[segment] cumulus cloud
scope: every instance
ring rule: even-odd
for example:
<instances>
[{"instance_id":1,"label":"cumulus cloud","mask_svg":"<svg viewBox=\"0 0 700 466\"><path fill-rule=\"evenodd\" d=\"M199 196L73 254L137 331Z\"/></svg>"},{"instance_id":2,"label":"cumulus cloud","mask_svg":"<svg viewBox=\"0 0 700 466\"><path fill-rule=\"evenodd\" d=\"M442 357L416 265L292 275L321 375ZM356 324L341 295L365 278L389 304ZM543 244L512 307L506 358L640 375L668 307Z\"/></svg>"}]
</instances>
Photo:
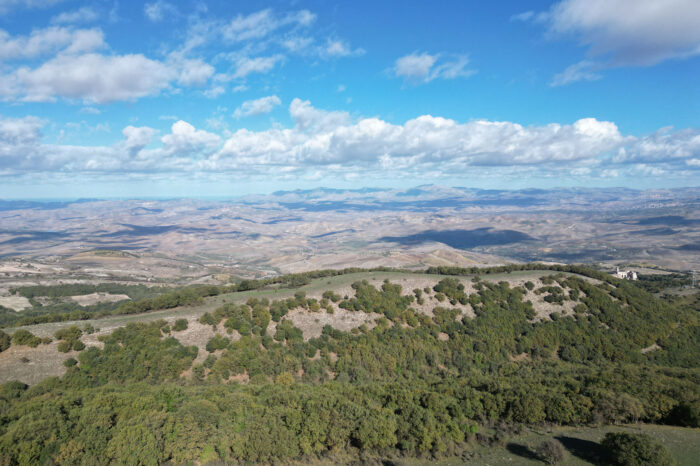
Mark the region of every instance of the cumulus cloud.
<instances>
[{"instance_id":1,"label":"cumulus cloud","mask_svg":"<svg viewBox=\"0 0 700 466\"><path fill-rule=\"evenodd\" d=\"M202 85L207 82L210 77L214 75L215 71L214 67L200 59L185 59L183 60L178 60L175 65L179 70L178 83L188 86Z\"/></svg>"},{"instance_id":2,"label":"cumulus cloud","mask_svg":"<svg viewBox=\"0 0 700 466\"><path fill-rule=\"evenodd\" d=\"M572 37L587 49L588 58L569 67L554 77L552 85L563 85L578 81L592 81L602 77L596 72L606 68L625 66L651 66L670 59L683 59L700 54L700 2L692 0L642 1L636 0L561 0L548 11L538 13L528 12L513 16L512 20L529 21L547 25L549 36L553 38Z\"/></svg>"},{"instance_id":3,"label":"cumulus cloud","mask_svg":"<svg viewBox=\"0 0 700 466\"><path fill-rule=\"evenodd\" d=\"M245 101L234 111L233 116L238 119L248 116L251 116L269 113L277 106L281 104L281 100L275 95L271 95L257 99Z\"/></svg>"},{"instance_id":4,"label":"cumulus cloud","mask_svg":"<svg viewBox=\"0 0 700 466\"><path fill-rule=\"evenodd\" d=\"M170 81L175 78L174 70L160 62L149 59L139 54L115 56L106 56L92 53L77 56L69 55L60 55L35 69L24 67L20 68L12 75L8 77L14 85L11 89L12 95L4 95L7 98L19 95L24 101L54 101L58 97L96 103L105 103L123 100L132 100L157 93L168 86Z\"/></svg>"},{"instance_id":5,"label":"cumulus cloud","mask_svg":"<svg viewBox=\"0 0 700 466\"><path fill-rule=\"evenodd\" d=\"M82 7L76 10L63 12L55 16L50 21L55 24L70 24L91 22L96 20L99 16L93 8L89 7Z\"/></svg>"},{"instance_id":6,"label":"cumulus cloud","mask_svg":"<svg viewBox=\"0 0 700 466\"><path fill-rule=\"evenodd\" d=\"M414 52L414 53L401 57L395 61L393 72L396 77L402 78L409 82L416 83L426 83L438 79L453 79L461 77L468 77L474 74L474 70L465 69L470 61L466 56L460 55L449 58L444 58L442 54L437 54L433 55L426 53L420 53Z\"/></svg>"},{"instance_id":7,"label":"cumulus cloud","mask_svg":"<svg viewBox=\"0 0 700 466\"><path fill-rule=\"evenodd\" d=\"M171 126L171 133L166 135L161 138L163 145L163 153L169 156L175 155L192 157L213 150L219 146L221 139L218 135L202 130L198 130L191 124L180 119Z\"/></svg>"},{"instance_id":8,"label":"cumulus cloud","mask_svg":"<svg viewBox=\"0 0 700 466\"><path fill-rule=\"evenodd\" d=\"M0 60L5 61L23 59L30 59L57 52L68 53L80 53L95 50L105 46L103 32L99 29L82 29L74 30L64 27L50 27L34 30L29 36L12 36L4 30L0 30Z\"/></svg>"},{"instance_id":9,"label":"cumulus cloud","mask_svg":"<svg viewBox=\"0 0 700 466\"><path fill-rule=\"evenodd\" d=\"M681 159L690 160L691 158L700 156L700 131L693 129L686 129L674 132L669 128L663 128L653 133L636 139L625 148L621 148L620 152L615 156L614 161L618 163L631 163L636 162L645 163L672 162Z\"/></svg>"},{"instance_id":10,"label":"cumulus cloud","mask_svg":"<svg viewBox=\"0 0 700 466\"><path fill-rule=\"evenodd\" d=\"M694 0L643 1L633 0L564 0L553 6L548 15L551 31L556 34L572 34L583 44L589 47L589 54L593 56L608 56L614 65L652 65L671 58L683 58L700 54L700 3Z\"/></svg>"},{"instance_id":11,"label":"cumulus cloud","mask_svg":"<svg viewBox=\"0 0 700 466\"><path fill-rule=\"evenodd\" d=\"M345 112L319 109L306 100L294 99L288 109L293 123L289 128L276 125L264 130L240 129L232 133L225 131L226 137L196 128L188 122L177 120L168 133L155 140L157 130L146 126L129 126L123 129L123 139L111 146L86 147L42 144L40 131L44 122L32 117L21 119L0 118L0 163L4 172L124 172L136 174L155 173L234 173L240 176L303 176L320 173L346 177L423 175L435 177L474 173L498 174L537 173L544 176L608 177L627 176L689 176L700 168L700 129L673 130L668 128L640 137L624 135L613 122L584 118L570 124L524 126L514 122L479 120L463 122L431 115L422 115L399 124L372 117L356 118ZM266 104L277 105L274 95L240 106L240 114L267 110Z\"/></svg>"},{"instance_id":12,"label":"cumulus cloud","mask_svg":"<svg viewBox=\"0 0 700 466\"><path fill-rule=\"evenodd\" d=\"M615 148L624 140L614 123L588 119L579 120L572 125L553 124L540 127L524 127L515 123L505 122L475 121L461 124L453 120L426 115L408 121L402 125L395 125L376 118L364 118L353 122L345 112L329 112L314 108L308 101L294 99L290 106L290 115L296 124L292 129L275 128L258 132L239 130L230 137L211 162L226 165L227 161L255 165L295 165L300 166L337 164L355 166L377 166L387 169L398 169L405 166L440 164L465 168L471 165L521 165L592 159Z\"/></svg>"},{"instance_id":13,"label":"cumulus cloud","mask_svg":"<svg viewBox=\"0 0 700 466\"><path fill-rule=\"evenodd\" d=\"M158 132L154 129L149 127L136 127L129 125L123 129L122 133L125 139L117 145L121 149L122 149L132 157L137 155L142 150L150 143L153 137Z\"/></svg>"},{"instance_id":14,"label":"cumulus cloud","mask_svg":"<svg viewBox=\"0 0 700 466\"><path fill-rule=\"evenodd\" d=\"M0 62L29 61L32 65L19 65L0 76L0 98L7 100L17 100L39 102L51 102L60 99L75 100L88 103L106 103L124 100L132 100L156 94L176 83L182 86L203 86L215 73L214 67L200 58L191 58L180 52L171 52L164 61L151 59L141 54L106 55L95 52L106 47L102 30L98 28L82 29L60 26L53 26L42 29L37 29L27 36L13 36L0 29ZM51 54L49 59L36 65L34 60Z\"/></svg>"}]
</instances>

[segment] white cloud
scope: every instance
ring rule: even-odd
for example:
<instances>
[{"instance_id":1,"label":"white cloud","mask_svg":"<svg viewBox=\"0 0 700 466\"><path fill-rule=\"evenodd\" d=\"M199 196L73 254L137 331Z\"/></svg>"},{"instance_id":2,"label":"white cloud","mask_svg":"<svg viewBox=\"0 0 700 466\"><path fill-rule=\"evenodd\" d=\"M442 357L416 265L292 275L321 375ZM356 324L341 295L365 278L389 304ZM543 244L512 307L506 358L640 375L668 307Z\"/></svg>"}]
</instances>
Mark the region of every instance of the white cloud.
<instances>
[{"instance_id":1,"label":"white cloud","mask_svg":"<svg viewBox=\"0 0 700 466\"><path fill-rule=\"evenodd\" d=\"M349 125L351 121L350 116L347 112L337 111L329 111L318 109L312 106L309 100L304 101L296 97L291 103L289 109L290 116L295 122L297 128L303 131L322 132L326 132L338 127Z\"/></svg>"},{"instance_id":2,"label":"white cloud","mask_svg":"<svg viewBox=\"0 0 700 466\"><path fill-rule=\"evenodd\" d=\"M174 70L160 62L149 59L139 54L115 56L106 56L98 54L86 54L78 56L60 55L35 69L24 67L7 77L13 84L9 91L4 89L6 98L19 97L27 101L53 101L58 98L77 99L85 102L102 103L124 100L132 100L157 93L166 88L177 75ZM4 92L0 88L0 96Z\"/></svg>"},{"instance_id":3,"label":"white cloud","mask_svg":"<svg viewBox=\"0 0 700 466\"><path fill-rule=\"evenodd\" d=\"M83 7L72 11L63 12L55 16L51 20L51 22L57 24L70 24L90 22L95 21L99 16L93 8L89 7Z\"/></svg>"},{"instance_id":4,"label":"white cloud","mask_svg":"<svg viewBox=\"0 0 700 466\"><path fill-rule=\"evenodd\" d=\"M155 129L148 127L136 127L129 125L123 129L124 140L119 143L119 147L123 149L131 156L135 156L149 144L154 136L157 132Z\"/></svg>"},{"instance_id":5,"label":"white cloud","mask_svg":"<svg viewBox=\"0 0 700 466\"><path fill-rule=\"evenodd\" d=\"M263 57L257 57L253 58L247 57L241 57L235 62L236 69L232 77L239 79L244 78L253 73L266 73L272 70L276 64L284 60L284 56L280 55L273 55L275 56Z\"/></svg>"},{"instance_id":6,"label":"white cloud","mask_svg":"<svg viewBox=\"0 0 700 466\"><path fill-rule=\"evenodd\" d=\"M281 44L287 49L292 52L300 52L309 48L314 41L314 39L310 37L294 36L284 39Z\"/></svg>"},{"instance_id":7,"label":"white cloud","mask_svg":"<svg viewBox=\"0 0 700 466\"><path fill-rule=\"evenodd\" d=\"M467 57L462 55L456 56L446 60L441 60L441 54L432 55L427 53L420 53L414 52L414 53L401 57L397 59L393 68L394 75L414 83L426 83L436 79L454 79L460 77L468 77L476 72L465 68L469 62Z\"/></svg>"},{"instance_id":8,"label":"white cloud","mask_svg":"<svg viewBox=\"0 0 700 466\"><path fill-rule=\"evenodd\" d=\"M547 15L551 32L558 35L574 35L583 45L588 46L589 56L602 56L610 60L613 66L627 65L640 66L652 65L671 58L683 58L700 54L700 3L696 0L663 0L659 1L623 0L563 0L553 6Z\"/></svg>"},{"instance_id":9,"label":"white cloud","mask_svg":"<svg viewBox=\"0 0 700 466\"><path fill-rule=\"evenodd\" d=\"M610 68L625 66L651 66L670 59L683 59L700 54L700 2L692 0L562 0L546 11L535 14L530 11L515 15L510 19L547 25L549 38L573 37L583 46L587 48L587 58L570 66L553 77L551 85L558 86L580 81L595 81L602 77L599 71Z\"/></svg>"},{"instance_id":10,"label":"white cloud","mask_svg":"<svg viewBox=\"0 0 700 466\"><path fill-rule=\"evenodd\" d=\"M80 112L82 113L94 115L97 115L101 113L102 112L98 109L97 108L88 106L89 107L85 107L81 108Z\"/></svg>"},{"instance_id":11,"label":"white cloud","mask_svg":"<svg viewBox=\"0 0 700 466\"><path fill-rule=\"evenodd\" d=\"M0 30L0 60L4 61L35 58L60 51L64 53L77 53L91 51L105 46L103 32L99 29L82 29L74 30L64 27L49 27L44 29L36 29L28 36L12 36L4 30Z\"/></svg>"},{"instance_id":12,"label":"white cloud","mask_svg":"<svg viewBox=\"0 0 700 466\"><path fill-rule=\"evenodd\" d=\"M210 77L214 75L215 71L214 67L200 59L186 59L176 63L177 68L180 70L178 79L178 83L188 86L203 85Z\"/></svg>"},{"instance_id":13,"label":"white cloud","mask_svg":"<svg viewBox=\"0 0 700 466\"><path fill-rule=\"evenodd\" d=\"M65 0L0 0L0 13L6 13L12 10L18 8L48 8Z\"/></svg>"},{"instance_id":14,"label":"white cloud","mask_svg":"<svg viewBox=\"0 0 700 466\"><path fill-rule=\"evenodd\" d=\"M585 60L568 67L562 72L555 75L549 85L556 87L561 86L580 81L594 81L602 78L602 76L594 70L601 68L597 63Z\"/></svg>"},{"instance_id":15,"label":"white cloud","mask_svg":"<svg viewBox=\"0 0 700 466\"><path fill-rule=\"evenodd\" d=\"M229 41L238 42L255 39L262 39L281 27L290 25L294 26L305 27L310 26L316 19L315 15L307 10L303 10L289 13L281 17L275 15L271 9L265 9L246 16L240 15L236 16L223 30L224 37Z\"/></svg>"},{"instance_id":16,"label":"white cloud","mask_svg":"<svg viewBox=\"0 0 700 466\"><path fill-rule=\"evenodd\" d=\"M181 119L175 122L168 133L155 140L157 130L146 126L127 126L123 131L123 139L110 146L75 146L42 144L40 131L45 122L33 117L20 119L0 118L0 168L3 174L50 172L80 173L85 172L144 174L165 173L235 174L239 176L293 177L326 175L360 179L369 176L453 176L481 173L493 175L570 176L589 178L691 176L700 168L700 129L673 130L666 128L642 137L622 135L614 123L585 117L571 124L550 124L538 126L523 126L514 122L477 120L463 123L426 114L397 125L378 118L353 118L348 113L315 108L309 101L294 99L288 107L293 126L283 127L277 124L265 130L240 129L230 134L222 120L214 119L208 123L227 136L225 140L218 134L198 129ZM274 95L240 106L240 115L264 112L278 104Z\"/></svg>"},{"instance_id":17,"label":"white cloud","mask_svg":"<svg viewBox=\"0 0 700 466\"><path fill-rule=\"evenodd\" d=\"M615 124L591 119L582 119L571 125L551 125L527 128L511 122L475 121L461 124L452 120L426 115L408 121L402 125L395 125L376 118L364 118L353 123L345 112L328 112L314 108L309 102L295 99L290 106L290 114L296 125L291 129L274 128L258 132L239 130L226 141L223 148L211 162L226 165L226 161L256 165L288 164L299 166L336 164L392 169L440 164L446 171L458 167L463 170L469 165L520 165L578 161L597 157L616 148L624 141Z\"/></svg>"},{"instance_id":18,"label":"white cloud","mask_svg":"<svg viewBox=\"0 0 700 466\"><path fill-rule=\"evenodd\" d=\"M352 49L346 41L338 39L328 39L325 47L321 49L321 56L329 58L338 57L357 56L362 55L366 52L363 48Z\"/></svg>"},{"instance_id":19,"label":"white cloud","mask_svg":"<svg viewBox=\"0 0 700 466\"><path fill-rule=\"evenodd\" d=\"M162 137L163 149L164 154L170 156L186 156L191 157L212 151L220 145L221 139L218 135L202 130L198 130L191 124L180 119L171 126L171 133Z\"/></svg>"},{"instance_id":20,"label":"white cloud","mask_svg":"<svg viewBox=\"0 0 700 466\"><path fill-rule=\"evenodd\" d=\"M147 18L151 21L156 22L162 21L165 17L169 15L173 15L177 14L177 9L171 4L161 0L151 3L147 3L144 7L144 13Z\"/></svg>"},{"instance_id":21,"label":"white cloud","mask_svg":"<svg viewBox=\"0 0 700 466\"><path fill-rule=\"evenodd\" d=\"M226 93L226 89L223 86L217 85L208 89L203 92L204 96L208 98L213 99L217 98L222 95Z\"/></svg>"},{"instance_id":22,"label":"white cloud","mask_svg":"<svg viewBox=\"0 0 700 466\"><path fill-rule=\"evenodd\" d=\"M532 11L527 11L517 14L511 16L511 21L524 21L522 22L528 21L533 18L533 16L536 14Z\"/></svg>"},{"instance_id":23,"label":"white cloud","mask_svg":"<svg viewBox=\"0 0 700 466\"><path fill-rule=\"evenodd\" d=\"M234 111L233 116L238 119L248 116L252 116L269 113L277 106L281 104L281 100L275 95L271 95L257 99L245 101Z\"/></svg>"},{"instance_id":24,"label":"white cloud","mask_svg":"<svg viewBox=\"0 0 700 466\"><path fill-rule=\"evenodd\" d=\"M635 139L633 143L624 148L615 156L614 161L618 163L647 163L670 162L681 159L689 159L700 156L700 130L694 129L688 129L672 132L671 128L662 128L654 133Z\"/></svg>"}]
</instances>

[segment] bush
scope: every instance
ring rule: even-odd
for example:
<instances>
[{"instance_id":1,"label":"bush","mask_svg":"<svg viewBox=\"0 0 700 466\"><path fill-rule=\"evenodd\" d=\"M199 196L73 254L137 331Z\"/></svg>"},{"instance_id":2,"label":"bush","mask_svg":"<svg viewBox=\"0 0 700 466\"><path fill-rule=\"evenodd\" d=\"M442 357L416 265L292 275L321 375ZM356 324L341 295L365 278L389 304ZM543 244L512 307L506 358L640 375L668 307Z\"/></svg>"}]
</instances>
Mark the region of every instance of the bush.
<instances>
[{"instance_id":1,"label":"bush","mask_svg":"<svg viewBox=\"0 0 700 466\"><path fill-rule=\"evenodd\" d=\"M11 339L12 344L17 346L24 345L32 347L37 347L41 343L41 339L37 337L30 332L23 329L21 329L14 332Z\"/></svg>"},{"instance_id":2,"label":"bush","mask_svg":"<svg viewBox=\"0 0 700 466\"><path fill-rule=\"evenodd\" d=\"M535 454L544 462L548 464L556 464L563 461L567 455L566 449L564 447L557 439L547 439L540 444L535 450Z\"/></svg>"},{"instance_id":3,"label":"bush","mask_svg":"<svg viewBox=\"0 0 700 466\"><path fill-rule=\"evenodd\" d=\"M67 340L63 340L58 343L57 350L60 352L66 353L70 351L72 346L72 342Z\"/></svg>"},{"instance_id":4,"label":"bush","mask_svg":"<svg viewBox=\"0 0 700 466\"><path fill-rule=\"evenodd\" d=\"M72 326L67 328L61 329L55 332L54 336L60 341L57 348L59 352L67 352L71 350L82 351L86 346L79 340L83 332L76 326Z\"/></svg>"},{"instance_id":5,"label":"bush","mask_svg":"<svg viewBox=\"0 0 700 466\"><path fill-rule=\"evenodd\" d=\"M700 426L700 399L692 402L683 402L676 406L671 412L667 421L673 424L683 426L696 428Z\"/></svg>"},{"instance_id":6,"label":"bush","mask_svg":"<svg viewBox=\"0 0 700 466\"><path fill-rule=\"evenodd\" d=\"M602 441L602 445L607 451L612 464L623 466L667 466L675 464L674 459L670 453L664 446L645 434L634 434L619 432L617 433L607 433Z\"/></svg>"},{"instance_id":7,"label":"bush","mask_svg":"<svg viewBox=\"0 0 700 466\"><path fill-rule=\"evenodd\" d=\"M188 327L188 323L186 319L182 318L181 319L177 319L174 323L172 329L174 331L183 331L187 329Z\"/></svg>"},{"instance_id":8,"label":"bush","mask_svg":"<svg viewBox=\"0 0 700 466\"><path fill-rule=\"evenodd\" d=\"M11 345L11 337L4 332L0 330L0 352L4 351L10 347Z\"/></svg>"},{"instance_id":9,"label":"bush","mask_svg":"<svg viewBox=\"0 0 700 466\"><path fill-rule=\"evenodd\" d=\"M78 361L76 359L72 358L68 358L63 363L65 367L69 368L74 366L77 365Z\"/></svg>"},{"instance_id":10,"label":"bush","mask_svg":"<svg viewBox=\"0 0 700 466\"><path fill-rule=\"evenodd\" d=\"M215 351L227 348L231 341L229 338L224 337L220 335L216 335L207 342L206 349L210 353Z\"/></svg>"}]
</instances>

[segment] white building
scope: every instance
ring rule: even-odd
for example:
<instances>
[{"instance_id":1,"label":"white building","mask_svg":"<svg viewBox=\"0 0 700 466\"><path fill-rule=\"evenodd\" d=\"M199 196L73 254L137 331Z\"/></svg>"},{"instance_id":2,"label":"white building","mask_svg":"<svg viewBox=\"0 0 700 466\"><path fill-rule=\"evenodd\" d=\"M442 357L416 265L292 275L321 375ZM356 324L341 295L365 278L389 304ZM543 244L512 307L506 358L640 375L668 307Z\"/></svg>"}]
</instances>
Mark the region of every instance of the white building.
<instances>
[{"instance_id":1,"label":"white building","mask_svg":"<svg viewBox=\"0 0 700 466\"><path fill-rule=\"evenodd\" d=\"M617 278L631 280L637 280L637 276L636 272L630 270L628 271L620 271L619 266L618 268L617 266L615 275Z\"/></svg>"}]
</instances>

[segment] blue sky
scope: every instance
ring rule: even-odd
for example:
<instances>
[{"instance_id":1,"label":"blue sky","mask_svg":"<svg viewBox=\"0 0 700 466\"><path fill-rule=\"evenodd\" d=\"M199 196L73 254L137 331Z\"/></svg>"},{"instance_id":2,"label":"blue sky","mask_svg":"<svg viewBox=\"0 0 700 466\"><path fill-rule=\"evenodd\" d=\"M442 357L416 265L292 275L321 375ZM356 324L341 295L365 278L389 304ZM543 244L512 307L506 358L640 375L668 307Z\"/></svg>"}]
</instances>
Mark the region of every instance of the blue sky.
<instances>
[{"instance_id":1,"label":"blue sky","mask_svg":"<svg viewBox=\"0 0 700 466\"><path fill-rule=\"evenodd\" d=\"M191 1L154 1L0 0L0 198L175 196L229 196L317 186L346 187L371 186L407 187L423 183L502 188L573 186L623 186L650 188L698 185L700 165L700 5L696 0L590 0L469 2Z\"/></svg>"}]
</instances>

